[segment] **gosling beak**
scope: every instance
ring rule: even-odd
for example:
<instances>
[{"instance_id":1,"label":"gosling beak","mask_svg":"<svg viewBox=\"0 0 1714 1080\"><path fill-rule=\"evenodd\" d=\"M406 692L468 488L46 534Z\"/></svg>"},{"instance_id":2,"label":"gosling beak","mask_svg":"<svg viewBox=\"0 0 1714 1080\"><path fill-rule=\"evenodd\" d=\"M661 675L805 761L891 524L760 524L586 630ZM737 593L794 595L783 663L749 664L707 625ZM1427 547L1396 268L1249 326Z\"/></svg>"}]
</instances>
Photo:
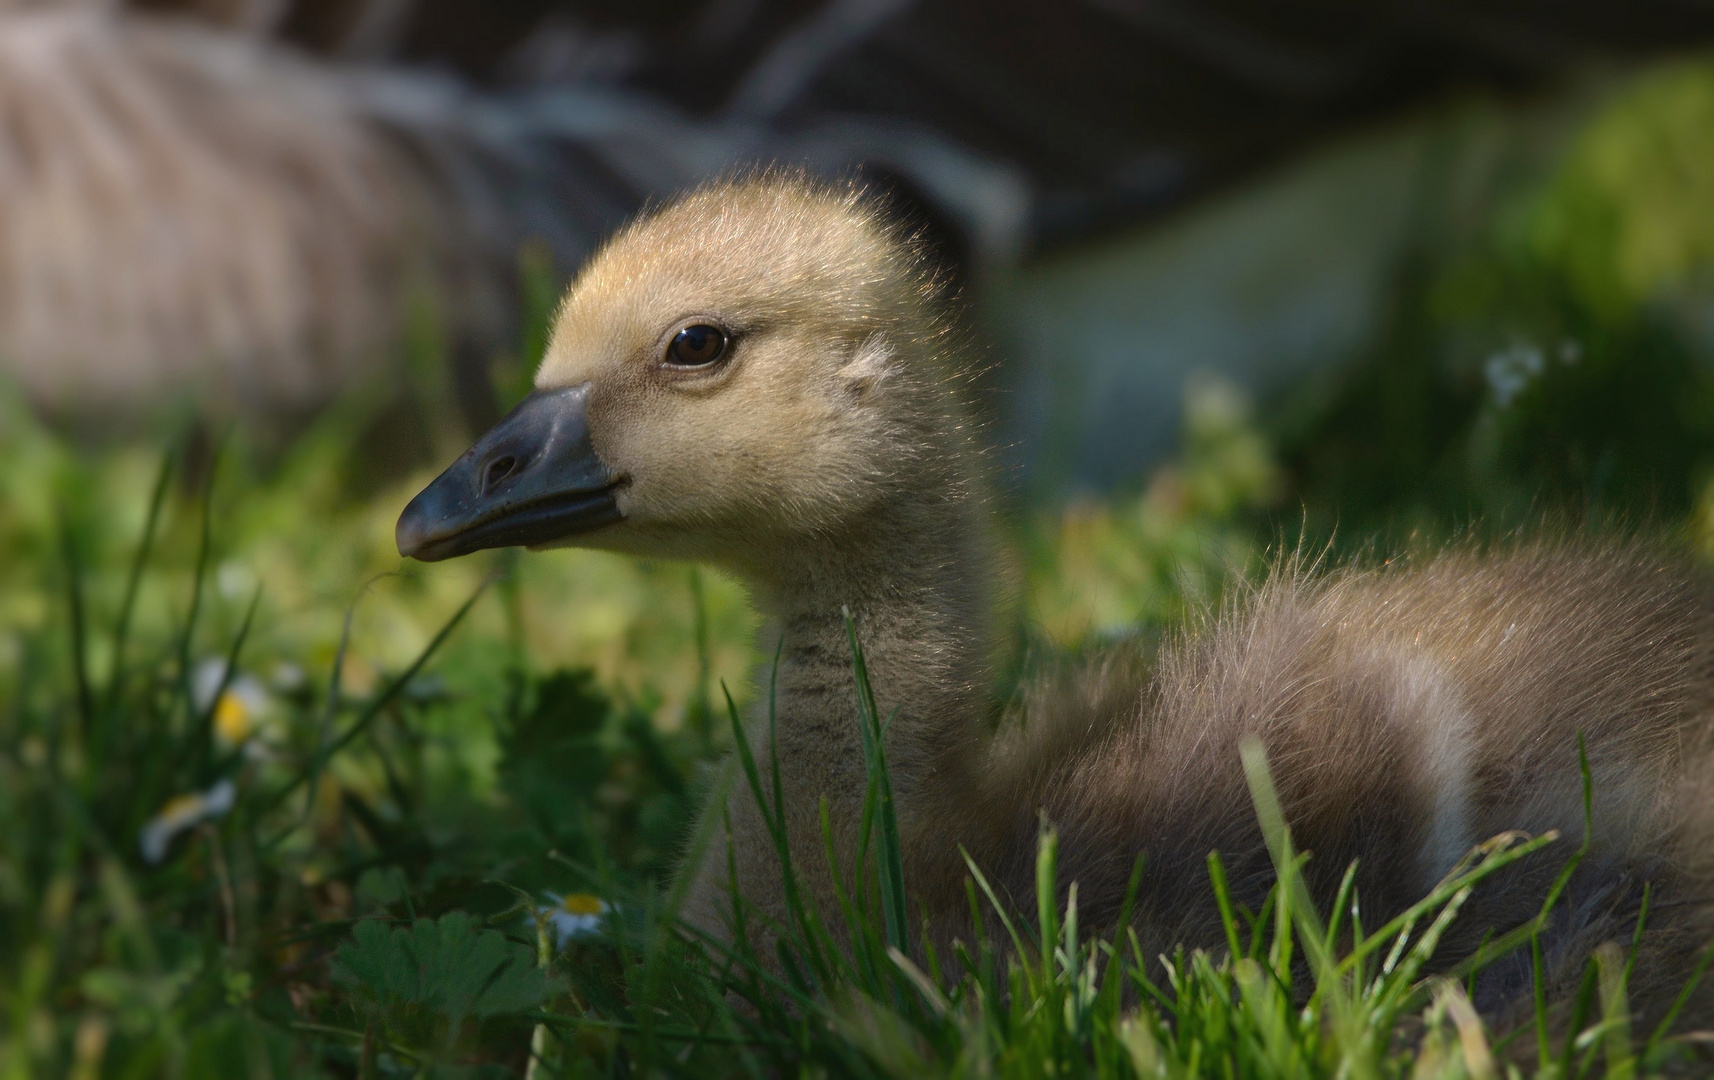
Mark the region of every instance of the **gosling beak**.
<instances>
[{"instance_id":1,"label":"gosling beak","mask_svg":"<svg viewBox=\"0 0 1714 1080\"><path fill-rule=\"evenodd\" d=\"M534 392L477 441L474 446L410 502L396 524L396 542L401 555L435 562L486 548L546 543L621 520L614 492L616 479L594 451L588 436L586 409L589 383L554 390Z\"/></svg>"}]
</instances>

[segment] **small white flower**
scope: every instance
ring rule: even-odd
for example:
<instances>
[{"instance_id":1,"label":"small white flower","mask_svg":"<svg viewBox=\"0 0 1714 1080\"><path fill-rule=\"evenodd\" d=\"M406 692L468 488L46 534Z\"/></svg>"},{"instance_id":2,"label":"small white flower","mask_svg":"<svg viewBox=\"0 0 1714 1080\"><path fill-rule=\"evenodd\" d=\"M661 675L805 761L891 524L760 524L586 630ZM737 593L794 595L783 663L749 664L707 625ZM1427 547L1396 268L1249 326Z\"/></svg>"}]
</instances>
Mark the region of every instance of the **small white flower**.
<instances>
[{"instance_id":1,"label":"small white flower","mask_svg":"<svg viewBox=\"0 0 1714 1080\"><path fill-rule=\"evenodd\" d=\"M197 710L202 711L214 706L213 724L215 735L223 746L228 748L244 744L256 733L260 722L272 709L273 700L261 681L247 673L239 673L233 676L221 693L221 683L226 680L226 663L224 659L208 658L198 663L192 675L192 701ZM217 691L221 694L218 703L213 700Z\"/></svg>"},{"instance_id":2,"label":"small white flower","mask_svg":"<svg viewBox=\"0 0 1714 1080\"><path fill-rule=\"evenodd\" d=\"M236 789L232 779L221 779L204 792L178 796L168 801L159 813L144 826L139 835L139 847L144 860L157 865L164 859L173 840L180 834L206 821L217 819L230 811L235 803Z\"/></svg>"},{"instance_id":3,"label":"small white flower","mask_svg":"<svg viewBox=\"0 0 1714 1080\"><path fill-rule=\"evenodd\" d=\"M571 939L590 936L599 932L603 918L612 908L607 902L590 893L574 893L563 895L551 892L546 895L553 901L552 905L540 909L539 914L551 924L555 933L556 947L563 948Z\"/></svg>"},{"instance_id":4,"label":"small white flower","mask_svg":"<svg viewBox=\"0 0 1714 1080\"><path fill-rule=\"evenodd\" d=\"M1484 373L1500 408L1507 408L1545 369L1545 360L1541 349L1532 345L1520 345L1492 354L1484 365Z\"/></svg>"}]
</instances>

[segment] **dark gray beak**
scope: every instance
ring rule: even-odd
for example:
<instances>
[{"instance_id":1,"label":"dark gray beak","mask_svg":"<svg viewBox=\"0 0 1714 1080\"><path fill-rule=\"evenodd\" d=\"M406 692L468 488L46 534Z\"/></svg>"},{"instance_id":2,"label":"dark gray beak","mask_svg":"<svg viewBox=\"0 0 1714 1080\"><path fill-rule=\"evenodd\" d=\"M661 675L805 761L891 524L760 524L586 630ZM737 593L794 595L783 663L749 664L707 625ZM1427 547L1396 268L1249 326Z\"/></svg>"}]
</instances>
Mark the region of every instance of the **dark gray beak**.
<instances>
[{"instance_id":1,"label":"dark gray beak","mask_svg":"<svg viewBox=\"0 0 1714 1080\"><path fill-rule=\"evenodd\" d=\"M410 502L396 524L396 541L401 555L434 562L486 548L547 543L621 520L614 494L616 479L592 449L588 434L586 408L589 383L555 390L534 392L477 441L474 446Z\"/></svg>"}]
</instances>

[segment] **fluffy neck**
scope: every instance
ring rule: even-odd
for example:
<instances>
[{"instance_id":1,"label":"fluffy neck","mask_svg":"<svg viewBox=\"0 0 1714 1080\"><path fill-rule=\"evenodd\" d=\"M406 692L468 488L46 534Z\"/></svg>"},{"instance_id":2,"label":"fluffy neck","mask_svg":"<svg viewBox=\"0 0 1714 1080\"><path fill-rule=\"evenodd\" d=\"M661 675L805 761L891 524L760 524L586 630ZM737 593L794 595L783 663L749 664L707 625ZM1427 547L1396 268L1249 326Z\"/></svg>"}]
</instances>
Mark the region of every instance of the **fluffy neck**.
<instances>
[{"instance_id":1,"label":"fluffy neck","mask_svg":"<svg viewBox=\"0 0 1714 1080\"><path fill-rule=\"evenodd\" d=\"M850 612L862 649L886 734L888 765L908 868L907 877L933 893L958 880L957 843L973 845L974 792L990 682L993 556L985 507L973 485L953 485L954 497L941 485L923 485L935 495L902 491L886 510L820 544L799 544L772 558L768 565L743 568L771 625L761 642L766 656L779 649L776 698L777 750L794 857L820 860L819 801L826 798L839 846L848 847L860 814L867 783L846 611ZM768 667L762 671L762 705L751 728L753 746L766 748Z\"/></svg>"},{"instance_id":2,"label":"fluffy neck","mask_svg":"<svg viewBox=\"0 0 1714 1080\"><path fill-rule=\"evenodd\" d=\"M753 578L757 601L772 622L764 649L780 648L777 707L781 764L796 758L831 765L829 795L861 792L865 782L847 610L854 623L882 719L893 717L886 739L894 792L902 800L923 797L980 735L990 674L992 556L982 508L969 499L937 500L911 495L907 502L850 529L824 545L807 546L779 559L765 577Z\"/></svg>"}]
</instances>

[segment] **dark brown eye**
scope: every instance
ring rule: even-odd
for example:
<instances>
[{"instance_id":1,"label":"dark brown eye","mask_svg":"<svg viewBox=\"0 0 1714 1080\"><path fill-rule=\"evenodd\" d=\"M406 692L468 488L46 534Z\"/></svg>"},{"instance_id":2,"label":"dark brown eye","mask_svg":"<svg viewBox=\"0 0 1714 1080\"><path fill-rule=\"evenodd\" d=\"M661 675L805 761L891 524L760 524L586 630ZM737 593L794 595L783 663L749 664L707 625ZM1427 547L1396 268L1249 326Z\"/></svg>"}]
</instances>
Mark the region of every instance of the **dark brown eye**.
<instances>
[{"instance_id":1,"label":"dark brown eye","mask_svg":"<svg viewBox=\"0 0 1714 1080\"><path fill-rule=\"evenodd\" d=\"M666 362L677 366L692 367L708 365L719 359L724 353L728 344L728 335L722 330L712 325L698 324L680 330L666 349Z\"/></svg>"}]
</instances>

